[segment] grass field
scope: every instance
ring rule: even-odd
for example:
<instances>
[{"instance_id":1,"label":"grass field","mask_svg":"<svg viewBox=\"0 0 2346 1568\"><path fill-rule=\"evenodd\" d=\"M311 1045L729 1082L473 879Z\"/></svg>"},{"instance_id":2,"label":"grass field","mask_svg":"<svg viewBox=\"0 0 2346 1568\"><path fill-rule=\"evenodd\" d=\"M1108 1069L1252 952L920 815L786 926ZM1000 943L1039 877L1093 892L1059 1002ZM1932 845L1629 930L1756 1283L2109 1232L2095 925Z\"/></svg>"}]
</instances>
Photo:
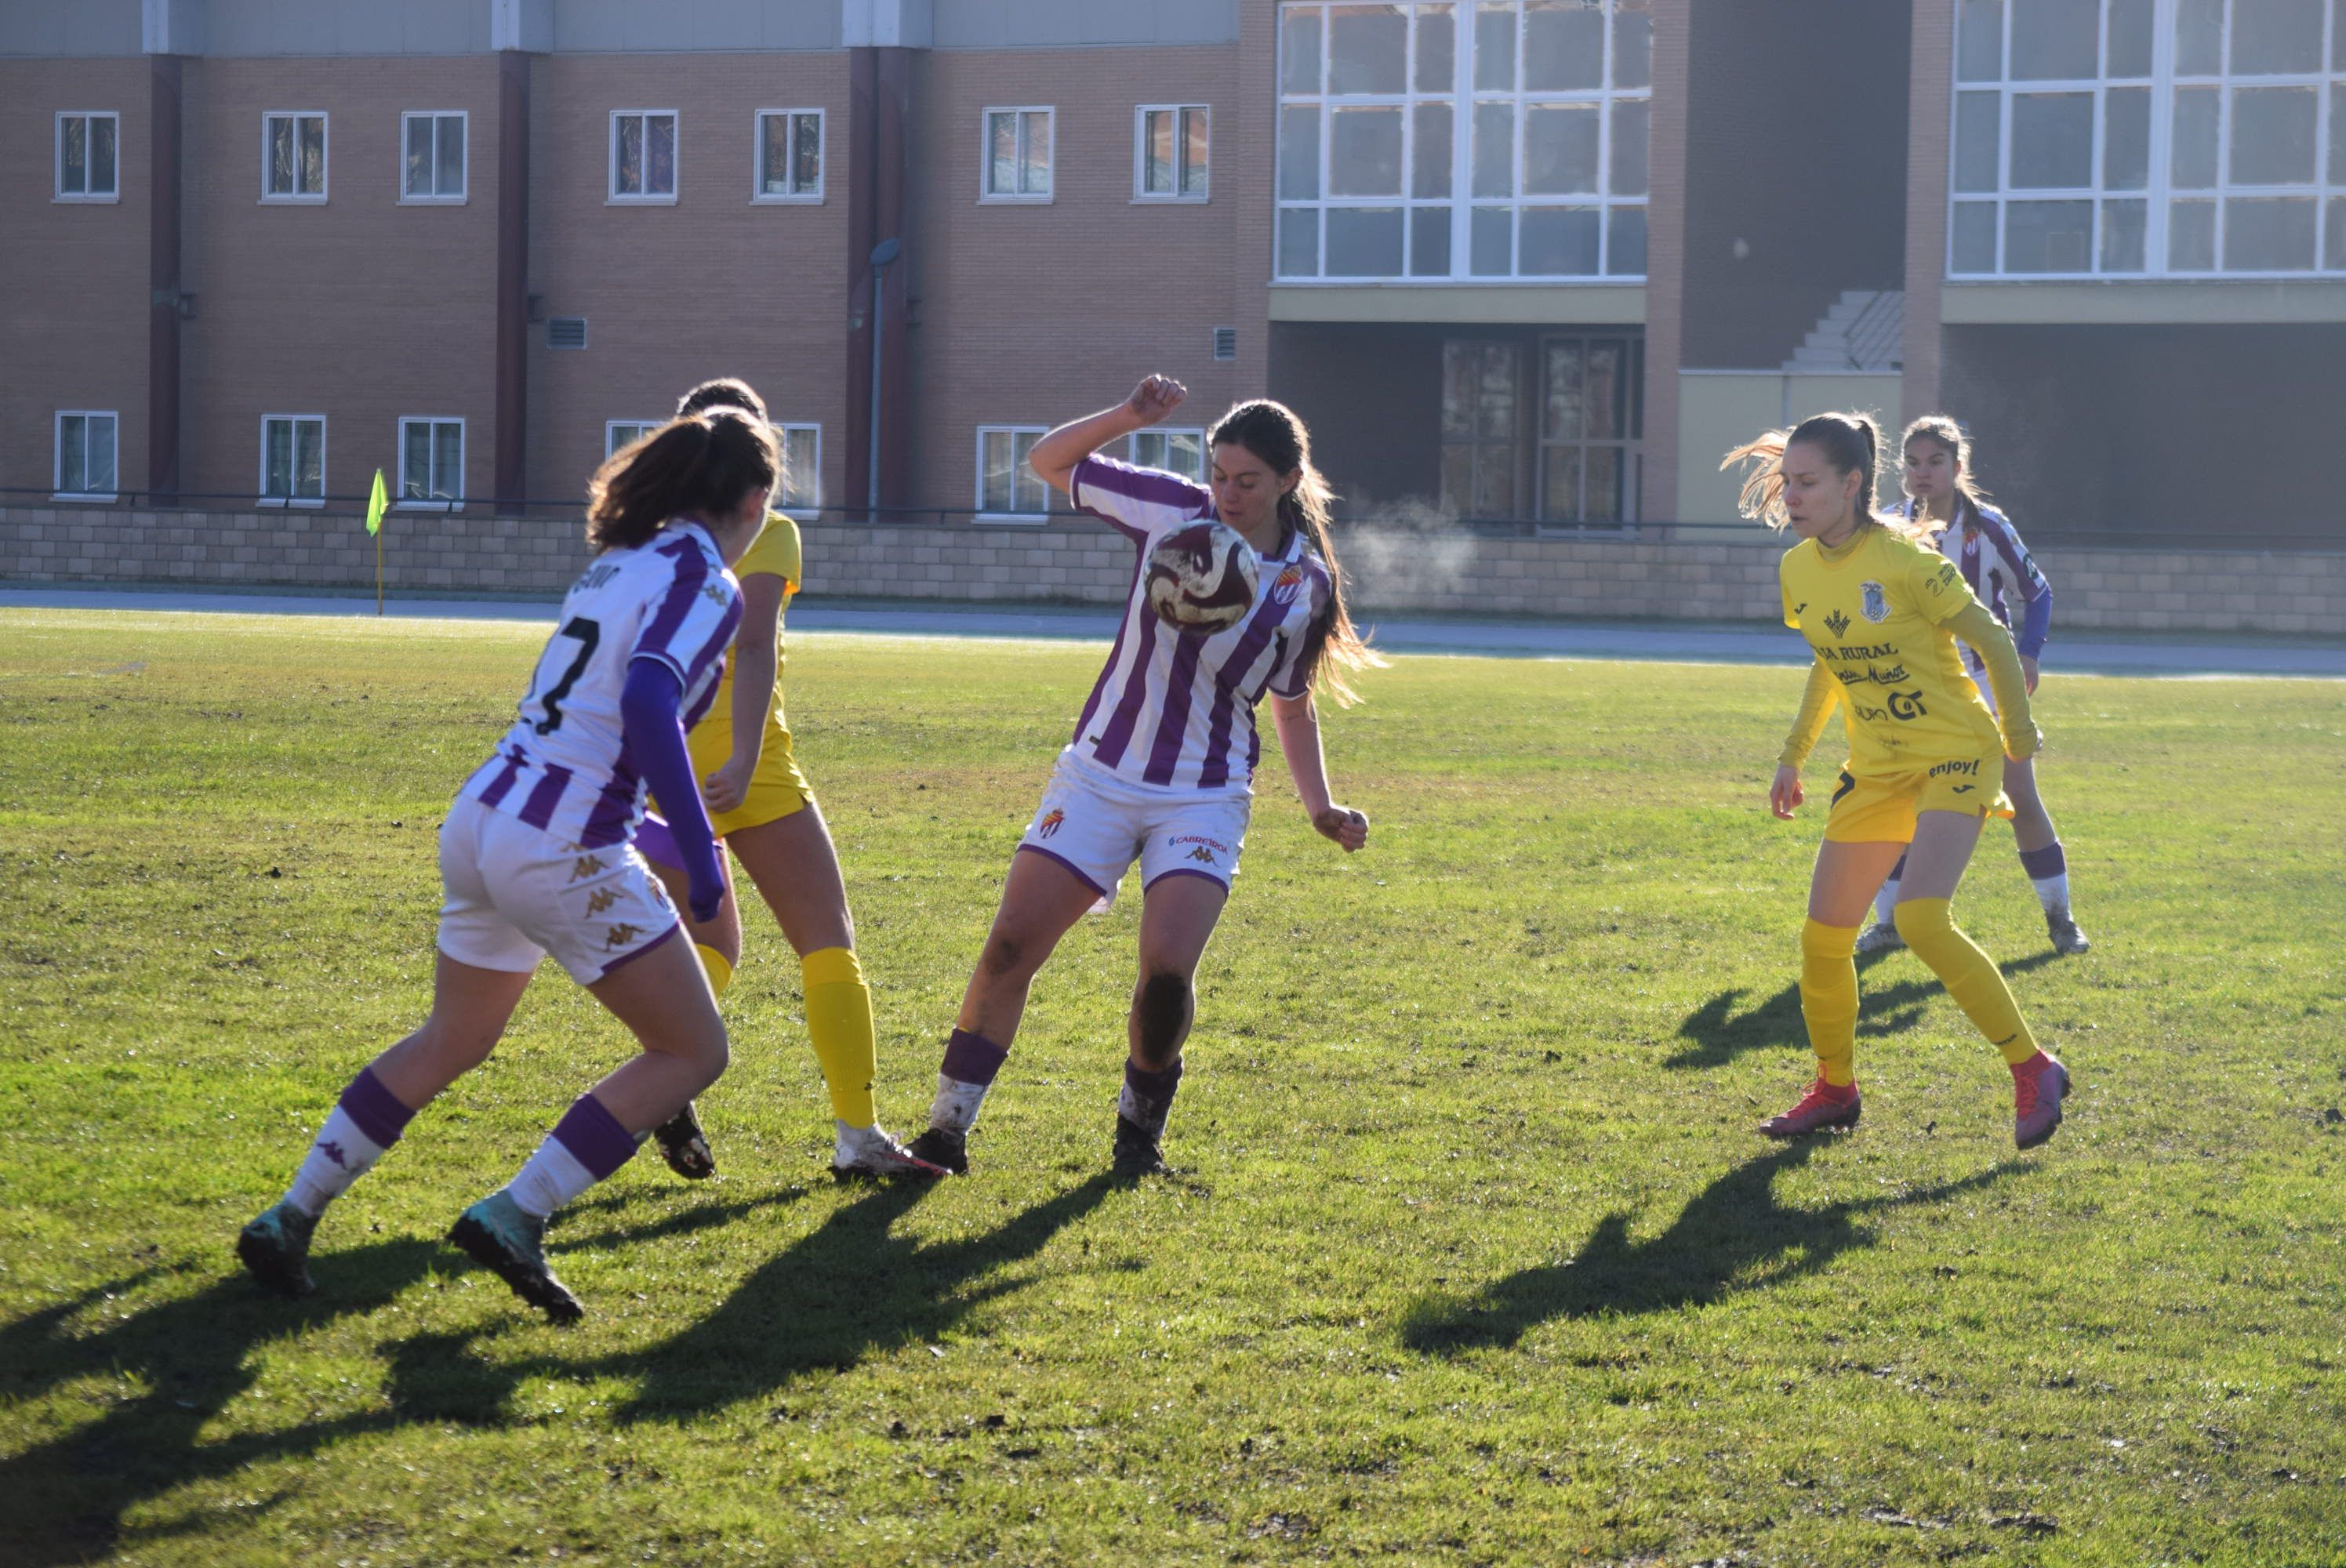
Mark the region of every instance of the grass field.
<instances>
[{"instance_id":1,"label":"grass field","mask_svg":"<svg viewBox=\"0 0 2346 1568\"><path fill-rule=\"evenodd\" d=\"M1598 1563L2346 1562L2345 684L2047 679L2045 778L2096 951L2055 962L2004 830L1992 828L1958 910L2079 1081L2070 1121L2046 1150L2012 1155L2008 1076L1911 954L1868 965L1859 1048L1870 1108L1855 1135L1778 1149L1749 1131L1808 1075L1791 976L1819 809L1780 825L1761 797L1801 676L1789 669L1406 659L1370 681L1371 704L1326 724L1339 795L1374 819L1371 849L1349 861L1308 831L1272 753L1240 887L1209 960L1169 1151L1187 1178L1127 1187L1104 1178L1137 901L1078 929L1045 976L963 1179L929 1191L839 1191L823 1177L830 1124L781 940L760 912L729 1007L735 1067L702 1102L724 1174L695 1188L640 1158L556 1223L556 1261L593 1315L552 1329L437 1239L461 1205L505 1179L577 1090L620 1057L615 1029L549 965L497 1058L440 1100L321 1227L314 1299L273 1302L230 1272L234 1229L277 1194L340 1084L421 1015L436 905L434 831L453 789L500 732L543 631L511 626L8 612L0 627L0 1563ZM842 848L881 1013L882 1117L914 1125L1012 845L1098 660L1096 647L805 637L792 645L791 710Z\"/></svg>"}]
</instances>

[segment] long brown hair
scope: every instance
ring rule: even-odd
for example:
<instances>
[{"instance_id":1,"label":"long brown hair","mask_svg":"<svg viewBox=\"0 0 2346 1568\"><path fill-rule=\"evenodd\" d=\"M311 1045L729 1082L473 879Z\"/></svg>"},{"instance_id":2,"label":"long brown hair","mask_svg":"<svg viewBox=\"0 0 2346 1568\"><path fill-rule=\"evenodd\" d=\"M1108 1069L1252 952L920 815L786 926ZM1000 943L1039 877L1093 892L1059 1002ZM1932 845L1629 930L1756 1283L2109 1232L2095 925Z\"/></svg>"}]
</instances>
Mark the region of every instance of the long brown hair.
<instances>
[{"instance_id":1,"label":"long brown hair","mask_svg":"<svg viewBox=\"0 0 2346 1568\"><path fill-rule=\"evenodd\" d=\"M1966 503L1974 514L1992 494L1976 481L1974 469L1972 445L1969 436L1951 415L1936 412L1913 420L1902 433L1901 452L1918 438L1926 439L1943 447L1957 464L1956 487L1959 503ZM1964 505L1959 504L1953 510L1953 521L1964 521Z\"/></svg>"},{"instance_id":2,"label":"long brown hair","mask_svg":"<svg viewBox=\"0 0 2346 1568\"><path fill-rule=\"evenodd\" d=\"M1739 514L1780 531L1790 523L1781 501L1783 480L1779 466L1787 448L1797 442L1816 446L1837 474L1860 473L1861 483L1855 504L1860 527L1882 526L1913 539L1923 530L1909 520L1879 513L1875 504L1882 432L1872 416L1865 412L1837 412L1816 414L1788 429L1772 430L1729 452L1719 465L1723 470L1739 463L1747 469L1738 503Z\"/></svg>"},{"instance_id":3,"label":"long brown hair","mask_svg":"<svg viewBox=\"0 0 2346 1568\"><path fill-rule=\"evenodd\" d=\"M654 536L672 516L693 515L706 521L732 514L754 490L773 488L781 471L780 453L769 428L745 412L729 406L676 419L608 459L589 480L586 534L592 554L642 545Z\"/></svg>"},{"instance_id":4,"label":"long brown hair","mask_svg":"<svg viewBox=\"0 0 2346 1568\"><path fill-rule=\"evenodd\" d=\"M1261 398L1235 405L1212 428L1209 444L1232 443L1243 447L1279 474L1299 473L1298 481L1280 496L1278 512L1282 523L1304 535L1329 571L1331 598L1327 613L1313 622L1300 667L1307 681L1344 707L1359 701L1346 677L1363 668L1385 667L1386 662L1362 637L1352 620L1344 600L1345 575L1332 545L1329 524L1333 493L1311 461L1308 433L1301 420L1282 403Z\"/></svg>"}]
</instances>

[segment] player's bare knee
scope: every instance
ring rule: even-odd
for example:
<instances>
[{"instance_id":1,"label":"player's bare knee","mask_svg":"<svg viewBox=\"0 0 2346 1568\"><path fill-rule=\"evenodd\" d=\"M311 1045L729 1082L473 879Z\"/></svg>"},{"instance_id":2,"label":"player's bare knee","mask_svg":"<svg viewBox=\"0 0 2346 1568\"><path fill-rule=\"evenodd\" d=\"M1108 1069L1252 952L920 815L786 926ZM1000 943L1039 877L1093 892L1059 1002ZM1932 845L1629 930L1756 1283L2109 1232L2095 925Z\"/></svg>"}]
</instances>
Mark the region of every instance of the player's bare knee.
<instances>
[{"instance_id":1,"label":"player's bare knee","mask_svg":"<svg viewBox=\"0 0 2346 1568\"><path fill-rule=\"evenodd\" d=\"M1019 976L1025 972L1027 961L1026 945L1016 937L996 933L989 936L981 953L980 968L988 978L1000 979Z\"/></svg>"},{"instance_id":2,"label":"player's bare knee","mask_svg":"<svg viewBox=\"0 0 2346 1568\"><path fill-rule=\"evenodd\" d=\"M1193 999L1189 978L1178 972L1162 972L1148 975L1137 989L1135 1002L1140 1052L1154 1066L1162 1067L1178 1055L1191 1016Z\"/></svg>"}]
</instances>

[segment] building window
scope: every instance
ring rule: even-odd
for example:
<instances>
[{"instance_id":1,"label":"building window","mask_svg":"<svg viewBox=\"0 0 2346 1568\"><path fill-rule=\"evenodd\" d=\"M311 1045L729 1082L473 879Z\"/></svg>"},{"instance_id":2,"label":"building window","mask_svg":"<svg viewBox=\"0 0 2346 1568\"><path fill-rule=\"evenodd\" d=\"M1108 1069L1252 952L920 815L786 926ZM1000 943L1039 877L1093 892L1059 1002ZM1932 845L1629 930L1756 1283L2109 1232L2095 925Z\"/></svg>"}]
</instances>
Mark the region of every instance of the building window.
<instances>
[{"instance_id":1,"label":"building window","mask_svg":"<svg viewBox=\"0 0 2346 1568\"><path fill-rule=\"evenodd\" d=\"M753 199L763 201L819 201L822 195L823 112L819 109L760 110L756 117L757 164Z\"/></svg>"},{"instance_id":2,"label":"building window","mask_svg":"<svg viewBox=\"0 0 2346 1568\"><path fill-rule=\"evenodd\" d=\"M1049 510L1048 488L1027 463L1033 446L1046 432L1046 426L1026 427L981 426L977 433L978 478L976 505L980 516L1039 521Z\"/></svg>"},{"instance_id":3,"label":"building window","mask_svg":"<svg viewBox=\"0 0 2346 1568\"><path fill-rule=\"evenodd\" d=\"M983 117L984 139L982 199L992 201L1049 201L1052 192L1055 109L1049 107L987 108Z\"/></svg>"},{"instance_id":4,"label":"building window","mask_svg":"<svg viewBox=\"0 0 2346 1568\"><path fill-rule=\"evenodd\" d=\"M56 417L56 445L53 484L57 498L113 501L117 494L117 415L112 411L59 411Z\"/></svg>"},{"instance_id":5,"label":"building window","mask_svg":"<svg viewBox=\"0 0 2346 1568\"><path fill-rule=\"evenodd\" d=\"M772 426L784 459L782 481L772 501L777 509L797 514L812 514L821 507L821 425L813 423L780 423Z\"/></svg>"},{"instance_id":6,"label":"building window","mask_svg":"<svg viewBox=\"0 0 2346 1568\"><path fill-rule=\"evenodd\" d=\"M1159 427L1135 433L1130 438L1131 461L1137 466L1168 472L1202 484L1206 481L1205 433L1202 428L1173 429Z\"/></svg>"},{"instance_id":7,"label":"building window","mask_svg":"<svg viewBox=\"0 0 2346 1568\"><path fill-rule=\"evenodd\" d=\"M402 116L403 168L402 200L413 202L462 202L467 195L466 148L467 115L462 111L446 112L408 112Z\"/></svg>"},{"instance_id":8,"label":"building window","mask_svg":"<svg viewBox=\"0 0 2346 1568\"><path fill-rule=\"evenodd\" d=\"M1275 275L1281 280L1394 280L1641 279L1645 274L1651 36L1650 0L1479 0L1472 4L1331 5L1315 3L1281 5Z\"/></svg>"},{"instance_id":9,"label":"building window","mask_svg":"<svg viewBox=\"0 0 2346 1568\"><path fill-rule=\"evenodd\" d=\"M1643 341L1637 335L1550 336L1542 341L1538 518L1544 521L1607 524L1636 521L1641 473Z\"/></svg>"},{"instance_id":10,"label":"building window","mask_svg":"<svg viewBox=\"0 0 2346 1568\"><path fill-rule=\"evenodd\" d=\"M607 421L606 424L606 456L607 460L626 447L657 431L666 422L656 420Z\"/></svg>"},{"instance_id":11,"label":"building window","mask_svg":"<svg viewBox=\"0 0 2346 1568\"><path fill-rule=\"evenodd\" d=\"M108 112L66 112L56 116L56 159L55 199L60 201L114 201L118 199L118 115Z\"/></svg>"},{"instance_id":12,"label":"building window","mask_svg":"<svg viewBox=\"0 0 2346 1568\"><path fill-rule=\"evenodd\" d=\"M322 202L327 196L327 117L324 113L271 112L264 114L262 198L263 201Z\"/></svg>"},{"instance_id":13,"label":"building window","mask_svg":"<svg viewBox=\"0 0 2346 1568\"><path fill-rule=\"evenodd\" d=\"M2322 0L1964 0L1958 6L1950 175L1949 276L2017 277L2249 275L2346 270L2346 15Z\"/></svg>"},{"instance_id":14,"label":"building window","mask_svg":"<svg viewBox=\"0 0 2346 1568\"><path fill-rule=\"evenodd\" d=\"M624 110L612 112L608 198L611 202L674 203L677 190L678 114L672 110Z\"/></svg>"},{"instance_id":15,"label":"building window","mask_svg":"<svg viewBox=\"0 0 2346 1568\"><path fill-rule=\"evenodd\" d=\"M260 499L282 504L322 504L325 434L325 420L323 415L272 415L262 418Z\"/></svg>"},{"instance_id":16,"label":"building window","mask_svg":"<svg viewBox=\"0 0 2346 1568\"><path fill-rule=\"evenodd\" d=\"M464 501L464 422L460 419L403 418L399 421L400 455L400 505L434 510L455 510Z\"/></svg>"},{"instance_id":17,"label":"building window","mask_svg":"<svg viewBox=\"0 0 2346 1568\"><path fill-rule=\"evenodd\" d=\"M1209 110L1204 106L1142 107L1137 112L1136 178L1135 197L1138 200L1206 201L1209 157Z\"/></svg>"},{"instance_id":18,"label":"building window","mask_svg":"<svg viewBox=\"0 0 2346 1568\"><path fill-rule=\"evenodd\" d=\"M1522 353L1519 342L1451 341L1443 349L1441 497L1444 510L1468 518L1511 519L1521 516L1518 484Z\"/></svg>"}]
</instances>

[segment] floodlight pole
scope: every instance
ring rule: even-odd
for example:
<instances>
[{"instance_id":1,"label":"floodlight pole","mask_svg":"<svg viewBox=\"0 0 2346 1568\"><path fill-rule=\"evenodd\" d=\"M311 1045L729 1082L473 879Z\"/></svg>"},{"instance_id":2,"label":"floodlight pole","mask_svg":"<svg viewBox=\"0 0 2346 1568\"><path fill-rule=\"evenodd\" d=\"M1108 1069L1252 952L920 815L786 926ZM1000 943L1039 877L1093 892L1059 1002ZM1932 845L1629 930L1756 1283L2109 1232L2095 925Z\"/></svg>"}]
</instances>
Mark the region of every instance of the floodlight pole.
<instances>
[{"instance_id":1,"label":"floodlight pole","mask_svg":"<svg viewBox=\"0 0 2346 1568\"><path fill-rule=\"evenodd\" d=\"M879 507L882 399L882 349L884 326L883 296L884 270L902 255L902 243L899 238L892 237L876 245L868 257L872 273L871 380L871 396L868 434L867 525L876 525Z\"/></svg>"}]
</instances>

